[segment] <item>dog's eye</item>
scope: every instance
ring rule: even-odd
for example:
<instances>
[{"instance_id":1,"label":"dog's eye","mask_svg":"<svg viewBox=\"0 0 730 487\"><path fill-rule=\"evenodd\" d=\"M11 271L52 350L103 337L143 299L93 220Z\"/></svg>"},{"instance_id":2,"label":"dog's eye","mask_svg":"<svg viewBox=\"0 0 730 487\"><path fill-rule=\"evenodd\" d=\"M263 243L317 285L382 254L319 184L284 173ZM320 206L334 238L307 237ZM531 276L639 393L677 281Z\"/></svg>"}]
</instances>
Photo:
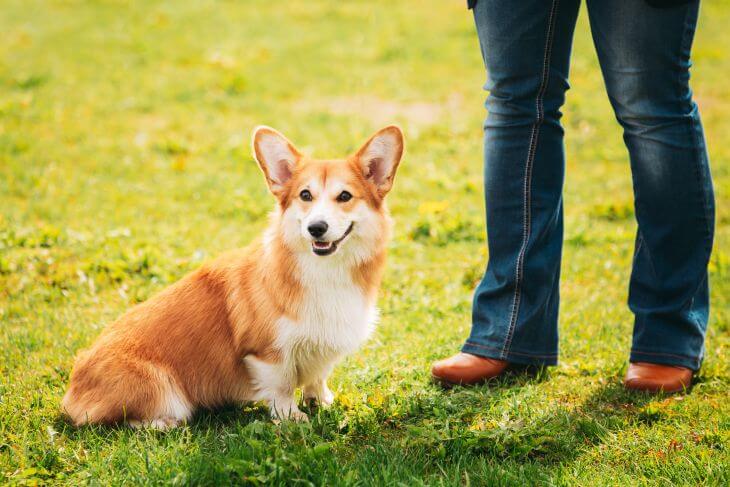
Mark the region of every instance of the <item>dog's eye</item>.
<instances>
[{"instance_id":1,"label":"dog's eye","mask_svg":"<svg viewBox=\"0 0 730 487\"><path fill-rule=\"evenodd\" d=\"M347 191L343 191L338 195L337 200L339 202L346 202L352 199L352 194Z\"/></svg>"},{"instance_id":2,"label":"dog's eye","mask_svg":"<svg viewBox=\"0 0 730 487\"><path fill-rule=\"evenodd\" d=\"M308 190L302 190L299 195L302 201L312 201L312 195L310 191Z\"/></svg>"}]
</instances>

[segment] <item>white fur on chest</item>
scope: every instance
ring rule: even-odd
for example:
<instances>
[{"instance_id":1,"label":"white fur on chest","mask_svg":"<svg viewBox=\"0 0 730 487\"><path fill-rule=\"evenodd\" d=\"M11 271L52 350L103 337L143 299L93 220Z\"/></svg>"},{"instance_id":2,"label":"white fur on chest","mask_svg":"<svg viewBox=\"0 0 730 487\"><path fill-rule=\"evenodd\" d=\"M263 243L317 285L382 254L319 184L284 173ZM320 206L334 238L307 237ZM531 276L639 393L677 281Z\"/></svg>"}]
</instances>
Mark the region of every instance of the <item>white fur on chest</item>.
<instances>
[{"instance_id":1,"label":"white fur on chest","mask_svg":"<svg viewBox=\"0 0 730 487\"><path fill-rule=\"evenodd\" d=\"M308 256L300 260L301 281L304 293L297 320L282 318L277 322L278 332L277 344L287 361L303 372L307 369L329 365L343 355L354 352L368 337L373 330L377 319L377 308L368 299L362 288L353 282L349 268L333 258L330 262L317 262L312 259L325 259L329 257Z\"/></svg>"}]
</instances>

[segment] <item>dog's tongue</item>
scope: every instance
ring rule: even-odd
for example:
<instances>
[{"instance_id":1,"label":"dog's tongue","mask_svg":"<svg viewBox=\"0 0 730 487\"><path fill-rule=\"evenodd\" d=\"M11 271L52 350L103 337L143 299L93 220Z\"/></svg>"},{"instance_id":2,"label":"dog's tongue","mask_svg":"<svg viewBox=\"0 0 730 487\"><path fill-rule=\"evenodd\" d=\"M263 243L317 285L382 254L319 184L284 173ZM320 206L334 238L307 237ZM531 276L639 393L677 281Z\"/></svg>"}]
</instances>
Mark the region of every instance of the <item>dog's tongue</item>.
<instances>
[{"instance_id":1,"label":"dog's tongue","mask_svg":"<svg viewBox=\"0 0 730 487\"><path fill-rule=\"evenodd\" d=\"M331 247L332 243L330 242L326 242L314 241L313 244L315 248L322 249L326 249Z\"/></svg>"}]
</instances>

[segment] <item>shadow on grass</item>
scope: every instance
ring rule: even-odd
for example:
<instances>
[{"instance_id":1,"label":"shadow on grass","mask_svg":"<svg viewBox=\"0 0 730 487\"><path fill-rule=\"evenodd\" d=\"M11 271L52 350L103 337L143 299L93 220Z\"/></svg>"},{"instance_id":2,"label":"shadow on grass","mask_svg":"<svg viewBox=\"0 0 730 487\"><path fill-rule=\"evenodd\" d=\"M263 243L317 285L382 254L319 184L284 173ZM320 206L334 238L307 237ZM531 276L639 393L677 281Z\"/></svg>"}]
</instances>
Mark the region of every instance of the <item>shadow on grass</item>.
<instances>
[{"instance_id":1,"label":"shadow on grass","mask_svg":"<svg viewBox=\"0 0 730 487\"><path fill-rule=\"evenodd\" d=\"M201 430L209 428L218 428L222 429L234 427L244 427L249 424L258 421L270 421L270 417L267 409L263 406L251 405L238 405L233 404L210 410L201 410L197 412L188 424L193 430Z\"/></svg>"},{"instance_id":2,"label":"shadow on grass","mask_svg":"<svg viewBox=\"0 0 730 487\"><path fill-rule=\"evenodd\" d=\"M449 478L455 486L462 482L461 473L468 470L474 482L512 482L520 475L545 476L554 468L572 463L590 450L611 439L615 434L643 423L654 424L664 421L663 414L645 406L656 396L626 391L617 381L597 386L582 403L536 403L542 396L536 386L551 377L546 370L513 373L478 387L457 387L444 391L434 386L410 389L407 393L396 392L377 405L362 401L346 406L340 403L327 410L309 410L312 422L304 424L287 422L277 425L270 421L266 408L257 406L232 406L197 413L187 426L167 432L136 431L124 426L111 427L89 426L75 429L59 417L55 426L70 439L85 443L116 444L128 450L147 449L159 456L147 474L150 480L168 482L174 472L176 481L211 484L285 483L296 479L336 485L350 482L342 477L346 472L356 482L386 484L397 479L427 477ZM136 467L122 454L113 468L133 473Z\"/></svg>"},{"instance_id":3,"label":"shadow on grass","mask_svg":"<svg viewBox=\"0 0 730 487\"><path fill-rule=\"evenodd\" d=\"M271 420L266 407L254 405L236 405L232 404L213 409L202 409L195 413L191 420L181 427L187 427L194 432L201 432L211 430L223 430L233 428L241 428L255 422L267 422ZM53 428L62 433L71 440L77 440L87 438L91 436L98 437L105 437L111 440L125 434L133 435L140 431L151 432L161 435L177 432L182 428L173 428L166 431L150 428L134 429L124 422L111 425L100 425L92 424L76 427L71 424L64 414L59 413L53 420Z\"/></svg>"},{"instance_id":4,"label":"shadow on grass","mask_svg":"<svg viewBox=\"0 0 730 487\"><path fill-rule=\"evenodd\" d=\"M493 418L480 422L473 422L465 434L465 439L455 451L460 455L469 454L484 455L497 459L535 462L544 466L571 463L585 452L601 444L620 431L635 427L639 423L653 424L663 421L663 415L644 406L657 397L648 394L629 392L616 382L597 387L582 403L576 405L556 403L546 410L540 410L540 405L536 405L536 414L531 414L529 405L523 409L528 411L524 415L519 408L502 407L502 417ZM524 378L505 378L497 387L508 387L496 395L510 402L510 389L534 382L524 382Z\"/></svg>"}]
</instances>

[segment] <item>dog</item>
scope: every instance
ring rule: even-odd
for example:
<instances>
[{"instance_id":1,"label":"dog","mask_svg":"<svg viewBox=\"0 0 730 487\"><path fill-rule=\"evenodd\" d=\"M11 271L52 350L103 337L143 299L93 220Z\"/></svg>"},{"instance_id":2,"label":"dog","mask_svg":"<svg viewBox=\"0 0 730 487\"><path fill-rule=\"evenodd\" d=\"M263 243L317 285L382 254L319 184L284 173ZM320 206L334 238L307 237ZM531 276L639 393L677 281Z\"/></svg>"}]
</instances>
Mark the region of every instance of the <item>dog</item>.
<instances>
[{"instance_id":1,"label":"dog","mask_svg":"<svg viewBox=\"0 0 730 487\"><path fill-rule=\"evenodd\" d=\"M355 154L341 160L317 160L304 156L288 139L271 127L256 127L252 137L253 154L277 203L265 234L246 248L223 254L136 307L108 326L90 349L79 353L72 370L69 387L62 401L62 409L74 425L126 423L133 427L171 428L190 419L197 409L251 401L265 401L273 418L306 421L308 416L298 408L294 392L301 387L303 399L325 407L335 399L326 381L337 361L356 350L370 335L378 318L376 299L385 263L386 246L391 230L391 220L385 202L403 154L405 137L396 125L378 130Z\"/></svg>"}]
</instances>

